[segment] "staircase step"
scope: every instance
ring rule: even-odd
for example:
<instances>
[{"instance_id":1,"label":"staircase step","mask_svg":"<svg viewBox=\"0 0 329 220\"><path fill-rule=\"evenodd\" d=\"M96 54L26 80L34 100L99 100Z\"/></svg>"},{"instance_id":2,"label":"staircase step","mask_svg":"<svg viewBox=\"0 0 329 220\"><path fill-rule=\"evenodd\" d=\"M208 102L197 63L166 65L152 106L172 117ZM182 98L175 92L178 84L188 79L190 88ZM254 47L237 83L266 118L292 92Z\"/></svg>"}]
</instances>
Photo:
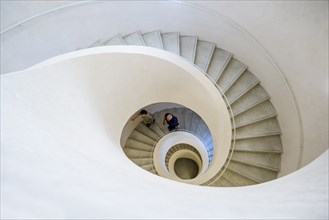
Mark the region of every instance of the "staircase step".
<instances>
[{"instance_id":1,"label":"staircase step","mask_svg":"<svg viewBox=\"0 0 329 220\"><path fill-rule=\"evenodd\" d=\"M87 47L89 48L101 46L105 45L99 40L98 40L96 41L89 46Z\"/></svg>"},{"instance_id":2,"label":"staircase step","mask_svg":"<svg viewBox=\"0 0 329 220\"><path fill-rule=\"evenodd\" d=\"M130 138L138 141L149 145L154 146L154 144L157 142L155 141L151 138L150 138L144 134L136 130L134 130L129 137Z\"/></svg>"},{"instance_id":3,"label":"staircase step","mask_svg":"<svg viewBox=\"0 0 329 220\"><path fill-rule=\"evenodd\" d=\"M127 45L134 45L143 46L145 45L144 41L140 32L136 32L134 33L133 33L129 35L123 37L123 39Z\"/></svg>"},{"instance_id":4,"label":"staircase step","mask_svg":"<svg viewBox=\"0 0 329 220\"><path fill-rule=\"evenodd\" d=\"M159 138L165 135L165 134L161 129L158 123L157 122L156 120L155 123L149 127L151 130L159 136Z\"/></svg>"},{"instance_id":5,"label":"staircase step","mask_svg":"<svg viewBox=\"0 0 329 220\"><path fill-rule=\"evenodd\" d=\"M195 113L193 113L191 122L191 126L189 131L193 133L196 133L196 130L198 126L201 119L200 116L199 116Z\"/></svg>"},{"instance_id":6,"label":"staircase step","mask_svg":"<svg viewBox=\"0 0 329 220\"><path fill-rule=\"evenodd\" d=\"M235 117L239 114L243 113L243 112L248 110L257 105L269 99L269 97L267 93L260 84L258 84L250 90L236 101L231 105L232 110Z\"/></svg>"},{"instance_id":7,"label":"staircase step","mask_svg":"<svg viewBox=\"0 0 329 220\"><path fill-rule=\"evenodd\" d=\"M232 171L233 170L239 174L251 179L260 183L269 181L277 178L277 172L274 172L269 170L265 170L261 168L245 164L242 164L232 161L231 160L227 168L228 169Z\"/></svg>"},{"instance_id":8,"label":"staircase step","mask_svg":"<svg viewBox=\"0 0 329 220\"><path fill-rule=\"evenodd\" d=\"M164 49L163 45L160 31L156 31L148 33L142 35L144 41L146 46L152 47L160 49Z\"/></svg>"},{"instance_id":9,"label":"staircase step","mask_svg":"<svg viewBox=\"0 0 329 220\"><path fill-rule=\"evenodd\" d=\"M254 180L247 177L243 175L240 174L242 173L237 172L233 169L231 169L227 168L223 174L221 178L223 177L230 181L232 183L236 186L244 186L257 184L260 182L255 180Z\"/></svg>"},{"instance_id":10,"label":"staircase step","mask_svg":"<svg viewBox=\"0 0 329 220\"><path fill-rule=\"evenodd\" d=\"M124 149L123 149L125 153L128 157L128 158L132 159L130 158L152 158L153 153L151 152L140 150L133 149L125 147Z\"/></svg>"},{"instance_id":11,"label":"staircase step","mask_svg":"<svg viewBox=\"0 0 329 220\"><path fill-rule=\"evenodd\" d=\"M197 37L193 36L180 36L180 42L179 40L180 46L180 56L186 59L192 63L194 63L196 51L197 45Z\"/></svg>"},{"instance_id":12,"label":"staircase step","mask_svg":"<svg viewBox=\"0 0 329 220\"><path fill-rule=\"evenodd\" d=\"M227 65L224 71L223 72L220 76L217 82L218 86L220 87L223 92L227 90L239 77L247 68L247 66L239 61L233 58L232 58Z\"/></svg>"},{"instance_id":13,"label":"staircase step","mask_svg":"<svg viewBox=\"0 0 329 220\"><path fill-rule=\"evenodd\" d=\"M104 45L124 45L126 44L121 35L117 35L113 37L105 42L104 41Z\"/></svg>"},{"instance_id":14,"label":"staircase step","mask_svg":"<svg viewBox=\"0 0 329 220\"><path fill-rule=\"evenodd\" d=\"M140 123L136 128L136 130L150 138L154 140L155 141L157 141L158 140L160 136L158 135L153 131L145 125L142 123Z\"/></svg>"},{"instance_id":15,"label":"staircase step","mask_svg":"<svg viewBox=\"0 0 329 220\"><path fill-rule=\"evenodd\" d=\"M148 151L148 152L152 152L153 148L153 146L151 145L146 144L135 140L133 139L128 138L127 143L126 141L125 147L128 148L139 150Z\"/></svg>"},{"instance_id":16,"label":"staircase step","mask_svg":"<svg viewBox=\"0 0 329 220\"><path fill-rule=\"evenodd\" d=\"M183 129L184 129L185 125L185 113L187 109L185 108L176 108L176 116L178 119L180 124L180 128Z\"/></svg>"},{"instance_id":17,"label":"staircase step","mask_svg":"<svg viewBox=\"0 0 329 220\"><path fill-rule=\"evenodd\" d=\"M201 138L204 133L206 130L207 126L205 122L200 118L200 121L195 131L196 134Z\"/></svg>"},{"instance_id":18,"label":"staircase step","mask_svg":"<svg viewBox=\"0 0 329 220\"><path fill-rule=\"evenodd\" d=\"M184 122L184 127L185 125L184 129L186 130L190 130L191 126L192 119L193 115L193 112L191 110L187 110L185 113Z\"/></svg>"},{"instance_id":19,"label":"staircase step","mask_svg":"<svg viewBox=\"0 0 329 220\"><path fill-rule=\"evenodd\" d=\"M244 112L235 117L234 117L236 129L238 127L244 126L248 124L254 123L261 120L272 117L277 116L277 114L272 104L268 100L264 102L263 102Z\"/></svg>"},{"instance_id":20,"label":"staircase step","mask_svg":"<svg viewBox=\"0 0 329 220\"><path fill-rule=\"evenodd\" d=\"M261 167L259 168L269 169L273 171L279 172L280 171L281 159L281 155L279 154L274 153L274 154L269 153L249 152L239 152L235 151L233 154L231 159L237 162L243 163L251 165Z\"/></svg>"},{"instance_id":21,"label":"staircase step","mask_svg":"<svg viewBox=\"0 0 329 220\"><path fill-rule=\"evenodd\" d=\"M207 71L207 74L212 78L214 82L217 82L220 76L226 67L230 60L232 56L232 54L224 50L217 48L215 48L214 52Z\"/></svg>"},{"instance_id":22,"label":"staircase step","mask_svg":"<svg viewBox=\"0 0 329 220\"><path fill-rule=\"evenodd\" d=\"M210 42L204 41L199 40L197 43L196 55L195 60L195 65L197 66L205 72L207 71L207 70L216 46L215 44Z\"/></svg>"},{"instance_id":23,"label":"staircase step","mask_svg":"<svg viewBox=\"0 0 329 220\"><path fill-rule=\"evenodd\" d=\"M235 145L235 150L244 151L249 151L266 152L270 151L271 152L275 152L282 153L282 145L281 140L279 135L275 135L273 136L269 136L258 138L253 138L240 140L236 140Z\"/></svg>"},{"instance_id":24,"label":"staircase step","mask_svg":"<svg viewBox=\"0 0 329 220\"><path fill-rule=\"evenodd\" d=\"M147 165L141 166L142 168L148 171L153 173L154 167L154 165L153 164L149 164Z\"/></svg>"},{"instance_id":25,"label":"staircase step","mask_svg":"<svg viewBox=\"0 0 329 220\"><path fill-rule=\"evenodd\" d=\"M162 39L164 50L171 52L175 54L180 55L179 37L179 33L163 33L162 35L161 33Z\"/></svg>"},{"instance_id":26,"label":"staircase step","mask_svg":"<svg viewBox=\"0 0 329 220\"><path fill-rule=\"evenodd\" d=\"M272 118L262 121L249 125L242 127L236 129L236 138L238 139L263 136L269 135L276 134L282 133L281 132L278 122L276 118Z\"/></svg>"},{"instance_id":27,"label":"staircase step","mask_svg":"<svg viewBox=\"0 0 329 220\"><path fill-rule=\"evenodd\" d=\"M228 100L231 105L236 101L244 94L246 93L257 84L259 83L259 80L252 74L248 71L244 71L244 72L229 88L225 91L224 91L226 96Z\"/></svg>"},{"instance_id":28,"label":"staircase step","mask_svg":"<svg viewBox=\"0 0 329 220\"><path fill-rule=\"evenodd\" d=\"M164 116L167 112L171 112L170 111L166 109L167 110L163 110L154 114L154 118L156 122L157 123L159 128L161 129L162 133L166 134L170 133L169 132L167 127L169 126L165 123L164 125L163 123Z\"/></svg>"},{"instance_id":29,"label":"staircase step","mask_svg":"<svg viewBox=\"0 0 329 220\"><path fill-rule=\"evenodd\" d=\"M153 158L130 158L133 162L139 166L144 166L153 164Z\"/></svg>"},{"instance_id":30,"label":"staircase step","mask_svg":"<svg viewBox=\"0 0 329 220\"><path fill-rule=\"evenodd\" d=\"M225 175L222 175L220 178L210 185L213 186L229 187L233 187L237 186L237 185L225 177Z\"/></svg>"}]
</instances>

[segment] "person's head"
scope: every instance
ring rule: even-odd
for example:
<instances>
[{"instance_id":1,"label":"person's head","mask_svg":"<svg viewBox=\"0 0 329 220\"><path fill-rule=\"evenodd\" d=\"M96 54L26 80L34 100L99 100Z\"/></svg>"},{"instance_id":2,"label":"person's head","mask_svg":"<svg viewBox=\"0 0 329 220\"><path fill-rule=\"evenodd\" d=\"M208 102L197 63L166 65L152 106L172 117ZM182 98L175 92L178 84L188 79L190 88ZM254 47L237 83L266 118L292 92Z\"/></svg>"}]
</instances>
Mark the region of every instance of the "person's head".
<instances>
[{"instance_id":1,"label":"person's head","mask_svg":"<svg viewBox=\"0 0 329 220\"><path fill-rule=\"evenodd\" d=\"M172 118L173 117L172 114L168 113L165 114L166 121L170 121Z\"/></svg>"},{"instance_id":2,"label":"person's head","mask_svg":"<svg viewBox=\"0 0 329 220\"><path fill-rule=\"evenodd\" d=\"M140 111L140 115L143 116L147 115L147 111L143 109Z\"/></svg>"}]
</instances>

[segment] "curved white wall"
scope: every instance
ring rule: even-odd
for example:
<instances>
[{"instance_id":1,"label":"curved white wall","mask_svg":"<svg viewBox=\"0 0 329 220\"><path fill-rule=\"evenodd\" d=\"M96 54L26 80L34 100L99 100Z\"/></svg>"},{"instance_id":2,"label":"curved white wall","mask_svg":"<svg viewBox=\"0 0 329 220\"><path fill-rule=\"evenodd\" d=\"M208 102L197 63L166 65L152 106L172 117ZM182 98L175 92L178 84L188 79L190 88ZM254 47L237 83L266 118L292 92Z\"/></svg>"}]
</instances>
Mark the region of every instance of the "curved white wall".
<instances>
[{"instance_id":1,"label":"curved white wall","mask_svg":"<svg viewBox=\"0 0 329 220\"><path fill-rule=\"evenodd\" d=\"M122 218L263 218L306 218L319 219L328 218L328 151L309 166L280 179L257 185L237 188L218 188L195 186L180 183L159 177L141 169L127 159L119 145L121 130L132 113L146 102L152 102L152 96L143 86L135 90L135 99L131 99L132 90L117 89L125 85L125 75L120 74L122 67L118 60L134 56L134 61L122 68L131 70L129 77L139 82L138 76L134 75L143 60L147 60L147 68L143 69L143 74L156 74L153 64L160 65L164 61L153 57L130 54L107 54L108 50L114 48L96 48L61 56L31 69L2 76L1 85L1 165L1 218ZM200 96L195 90L203 90L202 75L182 71L174 65L165 65L167 71L172 68L167 74L175 74L189 84L198 87L182 89L193 95L194 102L208 104L208 112L200 111L202 116L218 111L216 101L212 100L210 90L207 98L203 102L204 94ZM193 106L188 99L181 100L176 92L167 92L155 98L181 102ZM210 124L210 130L221 130L219 123ZM159 75L157 85L165 79ZM126 106L126 109L114 108L118 106ZM167 89L165 84L159 89ZM214 121L223 120L222 116ZM214 143L221 143L215 138Z\"/></svg>"},{"instance_id":2,"label":"curved white wall","mask_svg":"<svg viewBox=\"0 0 329 220\"><path fill-rule=\"evenodd\" d=\"M160 218L291 218L328 219L328 152L306 167L283 178L259 185L237 188L208 188L177 183L156 176L139 169L132 163L128 162L118 144L119 140L113 141L108 132L119 133L119 128L113 128L99 116L108 114L103 103L86 108L82 108L66 117L68 113L79 107L97 103L83 88L96 88L95 82L91 77L89 82L68 76L61 77L61 72L59 68L50 75L41 75L32 79L29 75L11 74L12 85L2 86L3 90L9 91L10 100L4 105L3 92L1 108L14 109L11 113L1 110L1 164L1 218L8 218ZM294 39L295 23L302 33L306 33L312 26L317 40L327 34L327 26L322 24L328 13L323 11L307 16L294 17L292 12L308 12L310 9L297 7L298 3L288 2L293 6L285 10L291 15L283 18L289 21L286 28L281 31L284 37L275 37L276 43L270 48L271 38L261 30L280 28L282 23L276 20L244 19L248 16L260 14L273 10L274 15L281 11L282 7L274 8L270 3L237 11L238 6L228 2L218 2L216 6L229 4L221 8L221 13L227 12L236 19L240 16L239 24L248 29L258 27L260 32L253 32L267 49L284 49L283 53L271 53L292 86L300 108L303 107L302 118L305 131L305 145L304 164L309 162L328 146L327 107L327 87L322 83L327 81L327 59L323 59L317 70L317 74L308 75L313 64L318 62L320 53L328 56L326 50L327 39L305 43L306 34ZM52 44L55 39L49 38L50 42L41 41L37 34L27 39L25 34L19 31L15 31L2 38L2 52L6 54L22 49L22 53L30 54L32 61L55 55L45 53L51 49L55 54L62 53L64 48L57 48ZM90 44L89 34L76 36L70 31L57 35L59 40L67 39L61 44L71 50L74 38ZM11 65L15 62L24 65L25 61L11 54L8 60L1 59L2 69L4 63ZM34 31L44 22L41 18L26 35L33 33L46 34ZM50 19L52 24L71 23L73 18L69 20ZM317 5L317 9L327 8L327 2L306 3ZM159 24L156 19L152 19L153 24L146 22L147 31ZM305 22L316 14L321 22L311 23ZM36 98L45 106L41 109L32 103ZM130 31L142 27L141 23L127 27ZM169 24L161 26L164 31L174 31ZM103 33L97 27L92 34L96 37ZM309 83L313 91L304 91L305 83ZM289 47L289 41L297 43L298 47ZM318 53L298 53L302 50L310 50ZM286 62L291 55L295 57L294 62ZM303 108L308 105L316 104L316 108ZM69 83L74 83L76 89L70 89ZM37 47L40 54L30 52ZM68 103L65 98L68 93L71 99ZM22 15L14 8L13 14ZM284 41L284 47L275 47ZM263 35L269 42L264 45ZM28 45L24 45L24 39L30 41ZM56 35L50 31L48 37ZM306 62L301 62L307 58L313 58ZM48 84L37 84L46 80ZM28 98L24 102L21 95ZM9 144L4 148L4 141ZM87 23L88 28L94 24ZM206 198L207 207L204 200L199 198ZM1 1L1 5L9 3ZM104 21L108 25L112 21ZM21 108L29 110L21 112ZM119 114L120 119L126 117ZM27 12L29 7L23 7ZM6 122L6 129L2 126Z\"/></svg>"},{"instance_id":3,"label":"curved white wall","mask_svg":"<svg viewBox=\"0 0 329 220\"><path fill-rule=\"evenodd\" d=\"M5 72L20 69L50 57L86 46L100 38L104 40L118 33L127 34L135 30L148 31L154 30L169 31L178 31L183 34L196 35L201 39L214 42L222 48L234 53L235 57L247 64L252 72L261 80L262 84L269 93L279 115L278 119L283 132L282 140L284 145L284 153L282 159L282 176L295 170L301 165L307 164L328 147L328 93L327 88L328 74L328 18L328 2L324 1L308 2L301 3L297 2L195 2L112 2L74 2L75 6L62 9L36 18L2 34L2 48L1 71ZM39 3L37 8L32 2L1 2L3 12L4 28L37 12L72 3L64 2ZM24 13L17 13L20 8L24 8ZM286 79L292 91L285 83Z\"/></svg>"}]
</instances>

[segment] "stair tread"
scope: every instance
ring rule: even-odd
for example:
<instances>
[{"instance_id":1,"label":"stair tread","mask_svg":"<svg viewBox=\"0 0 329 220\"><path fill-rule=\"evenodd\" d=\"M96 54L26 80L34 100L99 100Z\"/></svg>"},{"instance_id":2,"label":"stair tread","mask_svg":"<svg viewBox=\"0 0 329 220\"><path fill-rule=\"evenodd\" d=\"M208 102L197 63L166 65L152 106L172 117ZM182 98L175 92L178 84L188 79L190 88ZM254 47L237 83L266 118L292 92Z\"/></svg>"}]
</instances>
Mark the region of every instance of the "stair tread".
<instances>
[{"instance_id":1,"label":"stair tread","mask_svg":"<svg viewBox=\"0 0 329 220\"><path fill-rule=\"evenodd\" d=\"M220 76L217 82L218 86L220 87L222 91L226 91L229 86L236 80L237 80L242 73L246 70L247 66L239 61L233 58L231 58L229 62L223 72Z\"/></svg>"},{"instance_id":2,"label":"stair tread","mask_svg":"<svg viewBox=\"0 0 329 220\"><path fill-rule=\"evenodd\" d=\"M146 46L152 47L160 49L164 49L163 46L161 35L160 31L153 31L155 32L146 33L142 35L144 41Z\"/></svg>"},{"instance_id":3,"label":"stair tread","mask_svg":"<svg viewBox=\"0 0 329 220\"><path fill-rule=\"evenodd\" d=\"M171 52L175 54L180 55L179 37L179 33L162 33L161 35L162 39L162 43L163 43L164 50Z\"/></svg>"},{"instance_id":4,"label":"stair tread","mask_svg":"<svg viewBox=\"0 0 329 220\"><path fill-rule=\"evenodd\" d=\"M269 99L269 97L267 93L260 84L258 84L242 96L236 101L231 105L231 106L234 116L236 116L241 113L248 110L261 103Z\"/></svg>"},{"instance_id":5,"label":"stair tread","mask_svg":"<svg viewBox=\"0 0 329 220\"><path fill-rule=\"evenodd\" d=\"M140 32L134 32L134 33L127 35L123 37L124 42L128 45L136 45L143 46L145 45L144 41Z\"/></svg>"},{"instance_id":6,"label":"stair tread","mask_svg":"<svg viewBox=\"0 0 329 220\"><path fill-rule=\"evenodd\" d=\"M230 104L234 103L237 99L239 99L242 95L246 93L257 84L259 83L259 80L252 74L248 71L244 71L244 73L239 76L237 80L224 91L223 91L225 94Z\"/></svg>"},{"instance_id":7,"label":"stair tread","mask_svg":"<svg viewBox=\"0 0 329 220\"><path fill-rule=\"evenodd\" d=\"M197 45L197 37L195 36L180 36L179 45L180 43L180 56L184 58L192 63L194 63L196 51Z\"/></svg>"},{"instance_id":8,"label":"stair tread","mask_svg":"<svg viewBox=\"0 0 329 220\"><path fill-rule=\"evenodd\" d=\"M226 51L219 48L215 48L213 55L208 68L207 73L213 80L215 82L217 82L220 76L226 67L230 60L232 56L232 54Z\"/></svg>"},{"instance_id":9,"label":"stair tread","mask_svg":"<svg viewBox=\"0 0 329 220\"><path fill-rule=\"evenodd\" d=\"M277 116L277 114L272 104L267 100L242 113L241 113L235 117L234 118L236 127L244 126L245 125L256 122L260 120L263 120L267 118Z\"/></svg>"},{"instance_id":10,"label":"stair tread","mask_svg":"<svg viewBox=\"0 0 329 220\"><path fill-rule=\"evenodd\" d=\"M125 45L125 41L123 39L121 35L117 35L113 37L105 42L104 41L104 45Z\"/></svg>"},{"instance_id":11,"label":"stair tread","mask_svg":"<svg viewBox=\"0 0 329 220\"><path fill-rule=\"evenodd\" d=\"M195 58L195 65L205 72L207 71L208 67L215 49L216 45L213 43L205 41L199 40L198 40Z\"/></svg>"}]
</instances>

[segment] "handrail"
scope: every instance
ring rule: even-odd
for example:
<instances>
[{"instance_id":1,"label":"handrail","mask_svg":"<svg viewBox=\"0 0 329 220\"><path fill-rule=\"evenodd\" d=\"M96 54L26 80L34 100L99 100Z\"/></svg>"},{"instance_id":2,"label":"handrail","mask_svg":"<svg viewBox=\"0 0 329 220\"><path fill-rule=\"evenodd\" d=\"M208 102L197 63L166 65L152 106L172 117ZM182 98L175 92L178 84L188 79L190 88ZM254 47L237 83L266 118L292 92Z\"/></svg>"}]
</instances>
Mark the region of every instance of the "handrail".
<instances>
[{"instance_id":1,"label":"handrail","mask_svg":"<svg viewBox=\"0 0 329 220\"><path fill-rule=\"evenodd\" d=\"M69 4L68 4L58 7L48 10L42 12L27 18L6 28L3 30L1 30L0 34L2 34L16 27L20 26L25 23L29 21L39 17L43 15L51 13L58 10L68 8L74 6L83 4L93 2L93 1L88 0L86 1L82 1L76 2Z\"/></svg>"},{"instance_id":2,"label":"handrail","mask_svg":"<svg viewBox=\"0 0 329 220\"><path fill-rule=\"evenodd\" d=\"M232 141L228 158L223 165L224 169L220 169L217 174L214 175L211 179L204 182L203 184L210 185L216 181L222 176L231 160L235 148L236 134L236 129L234 116L233 111L229 102L226 96L219 86L218 85L206 72L196 65L183 57L176 55L178 57L186 61L192 65L205 75L212 83L219 92L223 98L224 102L225 100L226 105L229 109L229 113L231 117L232 131Z\"/></svg>"}]
</instances>

